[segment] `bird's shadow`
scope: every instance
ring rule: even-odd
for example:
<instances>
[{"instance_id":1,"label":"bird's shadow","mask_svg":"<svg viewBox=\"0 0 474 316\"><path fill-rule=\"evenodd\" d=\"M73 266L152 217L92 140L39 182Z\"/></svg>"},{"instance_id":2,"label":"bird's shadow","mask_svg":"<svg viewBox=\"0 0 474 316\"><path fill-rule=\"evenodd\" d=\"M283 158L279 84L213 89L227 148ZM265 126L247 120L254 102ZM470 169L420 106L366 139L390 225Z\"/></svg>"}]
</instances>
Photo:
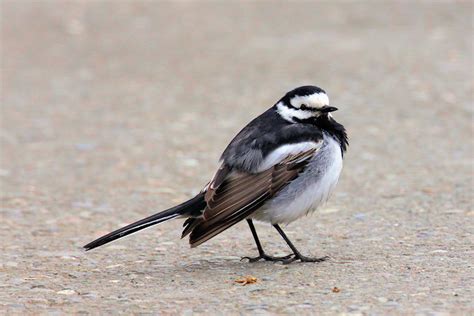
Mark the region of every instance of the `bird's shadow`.
<instances>
[{"instance_id":1,"label":"bird's shadow","mask_svg":"<svg viewBox=\"0 0 474 316\"><path fill-rule=\"evenodd\" d=\"M294 270L308 267L309 266L315 266L331 264L350 264L350 261L340 261L330 257L327 261L317 263L299 262L295 262L288 264L284 264L280 262L272 262L266 261L250 262L245 259L224 259L216 258L191 260L187 262L182 262L176 265L163 267L158 261L154 262L150 262L153 271L160 271L159 274L163 273L163 268L172 275L185 275L190 274L194 275L203 273L207 275L211 274L215 275L220 274L240 274L245 273L268 272L275 271L275 269Z\"/></svg>"}]
</instances>

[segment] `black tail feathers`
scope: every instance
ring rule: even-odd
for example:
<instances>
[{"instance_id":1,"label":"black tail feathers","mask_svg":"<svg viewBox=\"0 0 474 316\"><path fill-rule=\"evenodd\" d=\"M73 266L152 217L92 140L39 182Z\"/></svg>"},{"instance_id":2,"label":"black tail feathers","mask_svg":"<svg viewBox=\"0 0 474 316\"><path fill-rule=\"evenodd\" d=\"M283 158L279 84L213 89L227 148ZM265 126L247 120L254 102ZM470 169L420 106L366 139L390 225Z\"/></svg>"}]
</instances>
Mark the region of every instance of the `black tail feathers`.
<instances>
[{"instance_id":1,"label":"black tail feathers","mask_svg":"<svg viewBox=\"0 0 474 316\"><path fill-rule=\"evenodd\" d=\"M153 225L169 220L182 215L194 215L205 207L204 194L200 192L197 196L181 204L133 223L103 236L91 242L84 246L85 250L90 250L108 243Z\"/></svg>"}]
</instances>

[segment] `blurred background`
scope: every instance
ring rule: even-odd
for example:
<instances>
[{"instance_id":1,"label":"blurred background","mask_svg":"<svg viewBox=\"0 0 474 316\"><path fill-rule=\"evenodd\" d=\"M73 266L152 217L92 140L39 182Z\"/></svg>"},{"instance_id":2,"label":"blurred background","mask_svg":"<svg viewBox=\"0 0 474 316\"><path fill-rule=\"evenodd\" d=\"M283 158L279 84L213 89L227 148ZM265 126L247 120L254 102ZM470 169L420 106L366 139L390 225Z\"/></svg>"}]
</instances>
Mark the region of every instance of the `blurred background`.
<instances>
[{"instance_id":1,"label":"blurred background","mask_svg":"<svg viewBox=\"0 0 474 316\"><path fill-rule=\"evenodd\" d=\"M36 312L94 313L101 312L147 313L379 313L473 313L473 115L473 2L358 1L314 2L72 1L1 1L1 86L0 174L1 208L0 311L11 313ZM81 246L102 234L177 203L198 192L214 172L220 154L232 137L249 121L275 103L285 92L303 84L318 85L328 92L331 103L340 109L334 117L348 128L350 144L339 186L329 203L318 212L287 227L290 238L307 254L331 256L331 260L321 264L251 264L239 261L241 256L257 254L250 234L242 223L198 248L190 250L185 239L180 241L181 221L164 224L92 252L83 253ZM288 250L268 225L258 224L257 229L268 252L284 254ZM233 282L244 275L256 276L258 283L244 287Z\"/></svg>"}]
</instances>

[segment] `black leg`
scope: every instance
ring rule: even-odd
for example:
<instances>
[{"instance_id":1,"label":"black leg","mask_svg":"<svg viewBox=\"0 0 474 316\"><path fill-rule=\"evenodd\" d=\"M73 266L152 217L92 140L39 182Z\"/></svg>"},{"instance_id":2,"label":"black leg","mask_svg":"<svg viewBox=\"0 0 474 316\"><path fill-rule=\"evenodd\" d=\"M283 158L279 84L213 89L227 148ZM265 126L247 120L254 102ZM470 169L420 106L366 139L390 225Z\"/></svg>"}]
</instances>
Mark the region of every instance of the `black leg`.
<instances>
[{"instance_id":1,"label":"black leg","mask_svg":"<svg viewBox=\"0 0 474 316\"><path fill-rule=\"evenodd\" d=\"M255 228L252 220L251 219L247 219L247 222L254 238L255 242L256 243L259 254L262 255L264 252L260 242Z\"/></svg>"},{"instance_id":2,"label":"black leg","mask_svg":"<svg viewBox=\"0 0 474 316\"><path fill-rule=\"evenodd\" d=\"M244 257L241 259L248 259L250 263L251 262L256 262L260 260L273 261L284 261L291 258L293 256L291 255L290 255L282 257L275 257L267 255L265 253L259 239L255 228L251 219L247 219L247 222L251 231L258 249L259 255L258 257Z\"/></svg>"},{"instance_id":3,"label":"black leg","mask_svg":"<svg viewBox=\"0 0 474 316\"><path fill-rule=\"evenodd\" d=\"M290 247L294 254L294 256L282 262L286 263L290 263L296 260L300 260L302 262L321 262L326 260L330 258L326 256L319 258L312 258L303 256L296 248L283 231L279 226L280 225L276 224L273 225L278 232L283 238L288 245Z\"/></svg>"}]
</instances>

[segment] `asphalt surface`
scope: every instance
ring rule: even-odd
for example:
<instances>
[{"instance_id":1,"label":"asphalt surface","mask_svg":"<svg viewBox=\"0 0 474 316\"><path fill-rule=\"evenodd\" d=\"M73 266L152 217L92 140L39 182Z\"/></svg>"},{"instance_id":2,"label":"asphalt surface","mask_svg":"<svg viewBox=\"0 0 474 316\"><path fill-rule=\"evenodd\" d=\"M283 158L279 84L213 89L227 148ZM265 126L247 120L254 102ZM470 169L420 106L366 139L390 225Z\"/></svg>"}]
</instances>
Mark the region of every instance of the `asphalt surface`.
<instances>
[{"instance_id":1,"label":"asphalt surface","mask_svg":"<svg viewBox=\"0 0 474 316\"><path fill-rule=\"evenodd\" d=\"M2 39L1 145L0 314L74 313L253 314L474 314L473 239L473 3L433 2L320 2L243 2L117 2L1 1ZM323 87L339 110L334 116L347 127L351 142L338 188L328 204L317 212L286 227L287 232L304 254L318 256L328 255L332 259L320 264L298 263L289 265L241 262L239 257L257 254L251 235L243 222L196 249L190 249L186 240L179 240L182 221L169 222L87 253L80 247L104 233L182 201L199 191L214 172L220 152L241 127L276 101L284 92L304 83ZM290 250L268 224L257 224L257 229L268 253L285 254ZM234 282L248 275L257 278L256 283L244 285Z\"/></svg>"}]
</instances>

